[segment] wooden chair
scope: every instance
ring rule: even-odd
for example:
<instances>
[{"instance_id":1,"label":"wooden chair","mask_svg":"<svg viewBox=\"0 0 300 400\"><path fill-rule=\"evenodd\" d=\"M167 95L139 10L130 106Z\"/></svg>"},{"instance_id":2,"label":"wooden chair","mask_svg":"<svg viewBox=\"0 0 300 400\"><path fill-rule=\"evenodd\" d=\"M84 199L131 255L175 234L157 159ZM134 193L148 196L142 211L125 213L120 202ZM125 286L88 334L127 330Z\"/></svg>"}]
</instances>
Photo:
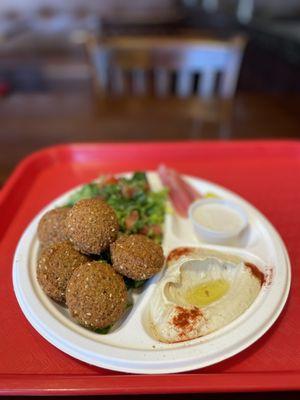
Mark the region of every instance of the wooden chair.
<instances>
[{"instance_id":1,"label":"wooden chair","mask_svg":"<svg viewBox=\"0 0 300 400\"><path fill-rule=\"evenodd\" d=\"M92 37L88 42L88 50L94 73L95 87L102 98L113 97L152 97L161 98L178 97L182 99L193 98L202 99L207 104L211 105L214 98L226 100L226 112L220 111L219 117L229 114L228 102L233 98L235 92L245 43L244 39L239 37L226 41L208 39L206 40L182 38L147 37L121 37L119 38L112 38L99 42ZM195 113L199 115L198 107Z\"/></svg>"},{"instance_id":2,"label":"wooden chair","mask_svg":"<svg viewBox=\"0 0 300 400\"><path fill-rule=\"evenodd\" d=\"M126 37L124 38L112 38L101 42L91 39L88 43L88 49L94 69L96 85L103 94L132 95L149 95L150 89L155 89L150 93L160 97L174 94L182 97L187 97L195 95L205 98L210 98L216 96L227 99L232 98L235 92L245 41L241 38L237 38L227 41L167 38L146 38ZM149 84L151 78L153 85Z\"/></svg>"}]
</instances>

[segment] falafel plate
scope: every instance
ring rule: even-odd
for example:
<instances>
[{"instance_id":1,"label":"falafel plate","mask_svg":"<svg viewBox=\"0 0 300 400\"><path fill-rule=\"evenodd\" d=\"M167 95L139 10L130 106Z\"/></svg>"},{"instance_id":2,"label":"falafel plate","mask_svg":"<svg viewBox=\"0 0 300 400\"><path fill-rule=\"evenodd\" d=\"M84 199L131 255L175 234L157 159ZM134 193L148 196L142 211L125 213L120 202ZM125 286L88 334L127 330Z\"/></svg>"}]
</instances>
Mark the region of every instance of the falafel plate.
<instances>
[{"instance_id":1,"label":"falafel plate","mask_svg":"<svg viewBox=\"0 0 300 400\"><path fill-rule=\"evenodd\" d=\"M160 373L185 371L210 365L232 356L250 345L269 329L282 310L288 294L290 282L290 264L284 244L273 226L251 205L235 194L215 184L196 178L182 176L173 170L162 165L156 172L135 172L117 175L104 175L63 195L47 206L30 224L21 238L15 254L13 273L14 290L22 311L36 330L57 348L76 358L94 365L120 371L143 373ZM247 216L248 225L231 243L215 244L198 236L188 211L195 203L208 198L224 199L239 205Z\"/></svg>"}]
</instances>

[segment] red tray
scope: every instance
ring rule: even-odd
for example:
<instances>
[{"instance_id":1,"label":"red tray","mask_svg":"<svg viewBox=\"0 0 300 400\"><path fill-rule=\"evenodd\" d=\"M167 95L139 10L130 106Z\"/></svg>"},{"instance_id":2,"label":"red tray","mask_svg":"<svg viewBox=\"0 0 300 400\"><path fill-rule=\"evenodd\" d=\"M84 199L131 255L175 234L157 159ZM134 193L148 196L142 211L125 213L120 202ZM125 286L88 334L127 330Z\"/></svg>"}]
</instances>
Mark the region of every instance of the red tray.
<instances>
[{"instance_id":1,"label":"red tray","mask_svg":"<svg viewBox=\"0 0 300 400\"><path fill-rule=\"evenodd\" d=\"M1 279L0 301L1 307L0 342L0 394L116 394L245 391L280 390L300 390L300 276L296 273L300 263L299 229L300 225L300 142L290 141L270 142L201 142L130 144L80 144L52 147L33 154L21 163L3 188L0 198L0 233ZM44 340L28 323L17 304L12 285L12 259L19 238L26 226L39 210L56 197L74 186L92 179L105 172L118 172L142 169L154 169L162 161L184 173L194 175L220 184L238 193L252 203L270 219L281 234L290 254L293 272L291 293L287 304L278 321L262 338L248 349L230 359L205 369L174 375L147 376L118 373L88 365L63 353Z\"/></svg>"}]
</instances>

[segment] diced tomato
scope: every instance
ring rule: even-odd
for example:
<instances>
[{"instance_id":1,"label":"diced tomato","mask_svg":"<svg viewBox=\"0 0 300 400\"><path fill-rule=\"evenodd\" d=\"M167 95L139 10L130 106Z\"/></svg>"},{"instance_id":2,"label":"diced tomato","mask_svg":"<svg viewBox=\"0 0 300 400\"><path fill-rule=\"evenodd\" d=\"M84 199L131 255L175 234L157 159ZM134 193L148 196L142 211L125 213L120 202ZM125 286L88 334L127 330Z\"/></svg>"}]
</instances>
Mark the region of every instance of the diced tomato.
<instances>
[{"instance_id":1,"label":"diced tomato","mask_svg":"<svg viewBox=\"0 0 300 400\"><path fill-rule=\"evenodd\" d=\"M142 228L140 229L139 233L143 234L144 235L148 235L150 232L153 235L161 235L162 233L162 229L160 225L156 224L154 225L146 225Z\"/></svg>"},{"instance_id":2,"label":"diced tomato","mask_svg":"<svg viewBox=\"0 0 300 400\"><path fill-rule=\"evenodd\" d=\"M118 179L113 175L111 174L107 174L109 175L104 175L100 177L98 185L101 189L102 188L107 185L113 184L117 184L118 183Z\"/></svg>"},{"instance_id":3,"label":"diced tomato","mask_svg":"<svg viewBox=\"0 0 300 400\"><path fill-rule=\"evenodd\" d=\"M118 179L113 175L107 175L104 180L104 184L106 185L109 184L114 184L118 183Z\"/></svg>"},{"instance_id":4,"label":"diced tomato","mask_svg":"<svg viewBox=\"0 0 300 400\"><path fill-rule=\"evenodd\" d=\"M157 225L152 225L151 228L151 230L154 235L161 235L162 233L162 229L160 225L156 224Z\"/></svg>"},{"instance_id":5,"label":"diced tomato","mask_svg":"<svg viewBox=\"0 0 300 400\"><path fill-rule=\"evenodd\" d=\"M142 227L139 231L140 234L144 235L148 235L149 231L150 231L150 227L147 225L146 225Z\"/></svg>"},{"instance_id":6,"label":"diced tomato","mask_svg":"<svg viewBox=\"0 0 300 400\"><path fill-rule=\"evenodd\" d=\"M131 229L132 229L137 221L138 221L139 217L139 212L136 210L134 210L126 217L125 222L126 229L130 230Z\"/></svg>"},{"instance_id":7,"label":"diced tomato","mask_svg":"<svg viewBox=\"0 0 300 400\"><path fill-rule=\"evenodd\" d=\"M130 199L134 196L135 190L135 188L131 187L132 186L125 184L127 183L122 183L121 187L121 191L124 198L129 199Z\"/></svg>"}]
</instances>

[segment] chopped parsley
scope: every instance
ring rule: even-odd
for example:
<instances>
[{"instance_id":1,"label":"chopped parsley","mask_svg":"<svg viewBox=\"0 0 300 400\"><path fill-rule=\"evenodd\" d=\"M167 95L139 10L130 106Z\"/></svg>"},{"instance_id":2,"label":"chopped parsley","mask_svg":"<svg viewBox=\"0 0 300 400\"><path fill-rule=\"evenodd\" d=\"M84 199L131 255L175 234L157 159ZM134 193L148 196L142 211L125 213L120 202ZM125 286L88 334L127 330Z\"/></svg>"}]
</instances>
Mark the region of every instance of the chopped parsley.
<instances>
[{"instance_id":1,"label":"chopped parsley","mask_svg":"<svg viewBox=\"0 0 300 400\"><path fill-rule=\"evenodd\" d=\"M108 326L103 328L98 328L93 332L104 335L105 334L109 333L109 332L111 328L111 326Z\"/></svg>"},{"instance_id":2,"label":"chopped parsley","mask_svg":"<svg viewBox=\"0 0 300 400\"><path fill-rule=\"evenodd\" d=\"M143 286L147 281L147 279L145 280L134 280L124 276L124 280L127 290L133 289L137 289Z\"/></svg>"},{"instance_id":3,"label":"chopped parsley","mask_svg":"<svg viewBox=\"0 0 300 400\"><path fill-rule=\"evenodd\" d=\"M160 244L162 240L162 227L165 217L165 207L167 196L167 189L160 190L155 192L151 190L145 172L136 172L129 178L101 177L99 183L90 183L84 186L70 197L67 205L71 206L81 199L100 197L113 207L117 215L120 228L120 231L127 234L140 233L144 234L153 239Z\"/></svg>"}]
</instances>

